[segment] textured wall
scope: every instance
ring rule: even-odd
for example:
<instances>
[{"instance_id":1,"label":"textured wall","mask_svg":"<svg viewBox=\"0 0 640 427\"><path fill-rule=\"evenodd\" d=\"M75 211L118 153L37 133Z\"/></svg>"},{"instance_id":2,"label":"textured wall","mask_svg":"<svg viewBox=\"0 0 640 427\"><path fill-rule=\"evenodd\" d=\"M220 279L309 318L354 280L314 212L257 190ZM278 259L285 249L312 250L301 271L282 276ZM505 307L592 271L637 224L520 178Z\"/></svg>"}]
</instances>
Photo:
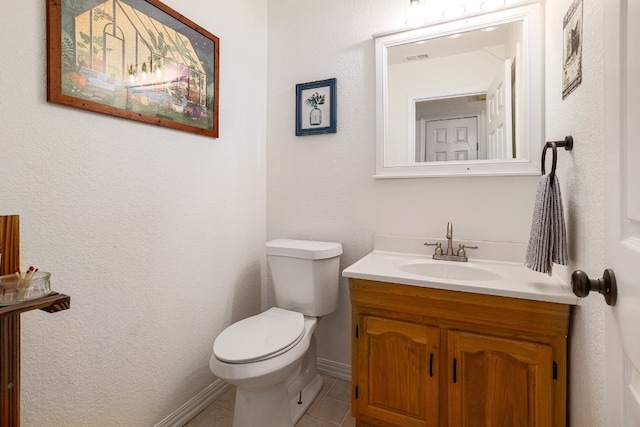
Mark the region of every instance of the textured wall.
<instances>
[{"instance_id":1,"label":"textured wall","mask_svg":"<svg viewBox=\"0 0 640 427\"><path fill-rule=\"evenodd\" d=\"M375 63L373 34L402 26L404 21L404 3L381 0L330 0L319 3L308 0L279 0L269 2L269 73L268 86L269 100L280 108L270 110L268 132L268 237L299 237L340 241L346 249L341 261L344 268L371 251L374 233L444 237L447 221L453 221L455 240L492 240L522 242L528 241L537 177L492 178L488 177L376 180L371 177L375 172ZM338 101L338 132L333 134L298 137L294 134L295 84L323 79L337 77ZM346 280L342 280L340 310L322 320L318 330L320 357L349 364L349 320L350 312Z\"/></svg>"},{"instance_id":2,"label":"textured wall","mask_svg":"<svg viewBox=\"0 0 640 427\"><path fill-rule=\"evenodd\" d=\"M527 242L537 181L534 177L373 180L375 160L375 121L374 45L371 34L403 26L405 3L382 0L330 0L319 2L308 0L269 0L269 100L282 107L270 110L268 132L268 237L293 237L335 240L343 243L345 250L341 263L346 267L370 251L374 232L405 235L444 236L447 221L453 221L455 240L487 240ZM576 148L572 154L561 152L558 166L567 210L571 265L559 271L568 281L569 272L578 267L595 275L602 272L603 225L602 200L602 3L585 1L584 81L566 101L561 100L562 18L570 4L569 0L546 3L546 136L555 139L572 133L576 139ZM604 365L602 329L595 324L602 319L601 302L589 299L577 308L572 341L571 416L575 426L603 426L602 397ZM294 137L295 84L336 76L338 88L338 134ZM326 317L318 327L319 357L350 364L349 337L350 310L346 283L343 279L339 312Z\"/></svg>"},{"instance_id":3,"label":"textured wall","mask_svg":"<svg viewBox=\"0 0 640 427\"><path fill-rule=\"evenodd\" d=\"M213 381L207 365L213 339L228 323L258 311L265 233L265 134L268 144L267 236L334 240L344 243L343 268L371 250L373 232L443 237L446 221L453 221L455 239L527 241L537 179L531 177L375 180L374 83L374 48L371 34L403 25L403 3L383 0L288 0L268 1L268 43L267 47L267 0L165 2L221 38L221 139L214 140L45 103L45 2L25 2L4 6L0 19L0 50L7 59L0 64L0 159L0 213L22 215L22 261L52 271L54 289L72 295L72 310L52 315L37 311L23 316L23 425L150 425L167 415ZM584 76L582 85L565 101L561 101L562 19L570 0L546 4L546 136L555 139L570 133L576 138L576 150L559 155L559 168L570 234L571 264L562 275L578 267L596 276L603 270L602 136L602 4L585 2ZM574 426L603 426L603 359L602 303L588 298L576 311L572 341L571 415ZM328 78L338 78L338 134L294 137L295 84ZM349 365L349 301L343 279L338 312L323 319L318 330L320 357ZM267 291L263 307L272 304Z\"/></svg>"},{"instance_id":4,"label":"textured wall","mask_svg":"<svg viewBox=\"0 0 640 427\"><path fill-rule=\"evenodd\" d=\"M266 1L163 0L167 4L221 38L220 139L213 139L46 103L45 1L3 2L0 18L0 51L5 59L0 64L0 214L20 214L23 267L31 264L52 272L53 289L71 295L71 309L57 314L34 312L22 314L22 426L146 426L161 420L215 380L208 367L213 338L232 321L257 312L260 307L260 283L264 266L265 213L266 59Z\"/></svg>"},{"instance_id":5,"label":"textured wall","mask_svg":"<svg viewBox=\"0 0 640 427\"><path fill-rule=\"evenodd\" d=\"M562 39L563 17L573 1L563 0L558 2L550 1L546 3L546 135L548 139L563 139L565 135L573 135L576 145L571 153L558 152L558 173L562 187L569 238L570 263L564 275L565 281L570 282L570 272L576 269L584 270L592 277L601 277L604 267L604 125L603 2L583 1L583 75L582 84L564 100L562 100ZM572 327L570 380L571 384L569 406L572 426L593 427L606 425L604 414L605 355L604 322L604 311L606 307L602 299L594 296L586 299L576 308Z\"/></svg>"}]
</instances>

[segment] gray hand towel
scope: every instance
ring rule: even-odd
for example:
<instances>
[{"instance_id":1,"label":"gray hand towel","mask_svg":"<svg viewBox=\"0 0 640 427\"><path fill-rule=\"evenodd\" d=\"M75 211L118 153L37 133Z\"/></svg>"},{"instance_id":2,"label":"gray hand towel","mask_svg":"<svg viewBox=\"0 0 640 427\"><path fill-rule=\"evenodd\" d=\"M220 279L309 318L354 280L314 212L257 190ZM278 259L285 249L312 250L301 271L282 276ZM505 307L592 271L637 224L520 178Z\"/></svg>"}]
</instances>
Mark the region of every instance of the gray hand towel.
<instances>
[{"instance_id":1,"label":"gray hand towel","mask_svg":"<svg viewBox=\"0 0 640 427\"><path fill-rule=\"evenodd\" d=\"M568 261L566 239L566 232L561 195L560 186L557 175L551 182L550 175L543 175L539 181L533 216L529 242L525 262L525 266L533 270L551 275L553 263L566 265Z\"/></svg>"}]
</instances>

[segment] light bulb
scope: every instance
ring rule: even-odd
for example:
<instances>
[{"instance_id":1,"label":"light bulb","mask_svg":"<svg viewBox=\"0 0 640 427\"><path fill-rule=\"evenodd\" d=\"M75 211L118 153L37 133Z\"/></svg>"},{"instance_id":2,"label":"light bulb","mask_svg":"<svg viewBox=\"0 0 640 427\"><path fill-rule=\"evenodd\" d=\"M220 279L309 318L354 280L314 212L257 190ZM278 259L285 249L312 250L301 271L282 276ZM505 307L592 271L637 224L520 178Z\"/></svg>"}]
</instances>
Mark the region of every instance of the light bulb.
<instances>
[{"instance_id":1,"label":"light bulb","mask_svg":"<svg viewBox=\"0 0 640 427\"><path fill-rule=\"evenodd\" d=\"M407 11L407 17L405 22L407 26L413 27L421 25L426 23L425 11L423 5L421 4L421 0L410 0L410 2Z\"/></svg>"},{"instance_id":2,"label":"light bulb","mask_svg":"<svg viewBox=\"0 0 640 427\"><path fill-rule=\"evenodd\" d=\"M505 5L505 0L484 0L486 1L482 2L480 8L484 11L489 11L497 9Z\"/></svg>"},{"instance_id":3,"label":"light bulb","mask_svg":"<svg viewBox=\"0 0 640 427\"><path fill-rule=\"evenodd\" d=\"M460 5L455 5L457 6L452 6L445 9L443 13L443 17L447 19L450 19L458 17L462 15L466 12L466 8L464 6Z\"/></svg>"}]
</instances>

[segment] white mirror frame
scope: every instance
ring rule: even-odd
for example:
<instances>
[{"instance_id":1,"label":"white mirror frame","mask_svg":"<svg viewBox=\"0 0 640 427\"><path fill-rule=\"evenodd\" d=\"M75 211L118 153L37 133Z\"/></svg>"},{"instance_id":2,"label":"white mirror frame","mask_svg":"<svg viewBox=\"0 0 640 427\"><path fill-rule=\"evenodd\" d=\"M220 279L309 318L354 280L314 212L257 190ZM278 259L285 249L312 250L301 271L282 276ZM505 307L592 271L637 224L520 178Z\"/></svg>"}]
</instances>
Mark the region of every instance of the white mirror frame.
<instances>
[{"instance_id":1,"label":"white mirror frame","mask_svg":"<svg viewBox=\"0 0 640 427\"><path fill-rule=\"evenodd\" d=\"M543 51L544 38L543 5L539 2L533 2L529 4L412 29L374 35L376 58L376 173L373 178L394 178L489 176L540 175L541 150L543 145L543 74L544 70ZM521 20L523 24L523 90L522 133L523 141L518 141L523 150L523 156L517 159L432 162L397 164L388 164L385 160L385 143L389 140L388 127L387 49L394 46L470 31ZM407 132L411 136L415 132Z\"/></svg>"}]
</instances>

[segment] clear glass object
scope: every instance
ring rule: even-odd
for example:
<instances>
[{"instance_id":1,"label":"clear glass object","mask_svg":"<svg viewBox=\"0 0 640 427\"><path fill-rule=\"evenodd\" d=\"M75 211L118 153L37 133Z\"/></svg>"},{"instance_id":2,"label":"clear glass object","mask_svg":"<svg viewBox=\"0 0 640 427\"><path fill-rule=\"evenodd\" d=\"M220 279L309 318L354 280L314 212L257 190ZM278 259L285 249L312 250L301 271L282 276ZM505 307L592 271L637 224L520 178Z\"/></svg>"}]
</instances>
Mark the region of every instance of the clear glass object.
<instances>
[{"instance_id":1,"label":"clear glass object","mask_svg":"<svg viewBox=\"0 0 640 427\"><path fill-rule=\"evenodd\" d=\"M29 279L21 279L15 274L0 276L0 306L12 305L46 296L51 293L50 282L50 273L46 272L37 272Z\"/></svg>"},{"instance_id":2,"label":"clear glass object","mask_svg":"<svg viewBox=\"0 0 640 427\"><path fill-rule=\"evenodd\" d=\"M315 126L320 125L322 122L322 112L319 108L315 107L311 110L310 115L310 125Z\"/></svg>"}]
</instances>

